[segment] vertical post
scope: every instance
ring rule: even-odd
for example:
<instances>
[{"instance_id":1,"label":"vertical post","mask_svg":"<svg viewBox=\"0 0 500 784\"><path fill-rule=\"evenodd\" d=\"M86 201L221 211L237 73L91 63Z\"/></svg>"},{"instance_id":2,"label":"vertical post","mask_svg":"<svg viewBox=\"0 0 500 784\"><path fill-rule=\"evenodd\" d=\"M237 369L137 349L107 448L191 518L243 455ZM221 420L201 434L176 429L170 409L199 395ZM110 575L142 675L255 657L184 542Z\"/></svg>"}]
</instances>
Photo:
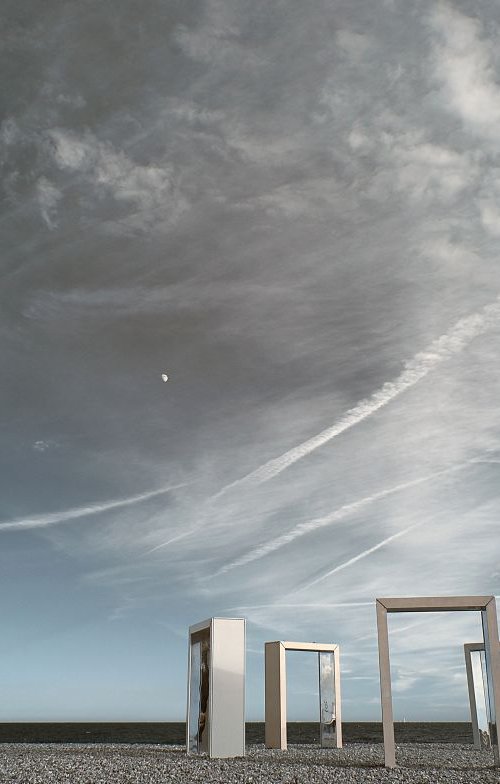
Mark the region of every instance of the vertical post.
<instances>
[{"instance_id":1,"label":"vertical post","mask_svg":"<svg viewBox=\"0 0 500 784\"><path fill-rule=\"evenodd\" d=\"M330 651L318 651L318 675L320 742L321 748L333 748L337 747L337 734L336 729L337 725L336 704L335 660L334 655L334 649Z\"/></svg>"},{"instance_id":2,"label":"vertical post","mask_svg":"<svg viewBox=\"0 0 500 784\"><path fill-rule=\"evenodd\" d=\"M385 767L396 767L392 698L388 634L387 611L386 607L377 599L376 604L378 639L380 682L381 699L384 745Z\"/></svg>"},{"instance_id":3,"label":"vertical post","mask_svg":"<svg viewBox=\"0 0 500 784\"><path fill-rule=\"evenodd\" d=\"M191 691L191 635L192 634L188 633L188 659L187 692L186 723L186 753L189 754L190 752L190 724L191 718L190 713Z\"/></svg>"},{"instance_id":4,"label":"vertical post","mask_svg":"<svg viewBox=\"0 0 500 784\"><path fill-rule=\"evenodd\" d=\"M335 701L335 712L336 722L335 726L336 744L336 748L342 748L343 743L342 738L341 702L340 679L340 647L338 646L334 652L334 679Z\"/></svg>"},{"instance_id":5,"label":"vertical post","mask_svg":"<svg viewBox=\"0 0 500 784\"><path fill-rule=\"evenodd\" d=\"M214 643L216 638L215 619L211 617L210 626L210 630L208 651L204 651L202 644L200 675L200 726L202 722L203 707L205 707L205 730L201 735L201 725L200 730L201 737L199 747L200 751L207 751L210 757L214 756L214 735L216 738L220 735L214 703L215 692L214 679L214 665L218 659L214 649ZM208 702L206 692L207 684L203 677L204 673L206 678L206 672L203 665L208 666Z\"/></svg>"},{"instance_id":6,"label":"vertical post","mask_svg":"<svg viewBox=\"0 0 500 784\"><path fill-rule=\"evenodd\" d=\"M245 621L241 619L212 618L212 632L210 654L210 708L209 717L210 742L209 753L211 757L226 758L245 755Z\"/></svg>"},{"instance_id":7,"label":"vertical post","mask_svg":"<svg viewBox=\"0 0 500 784\"><path fill-rule=\"evenodd\" d=\"M488 696L490 711L490 736L494 754L495 765L500 766L498 723L500 715L500 649L498 643L498 626L495 597L492 597L481 614L482 619L485 650L486 666L488 677Z\"/></svg>"},{"instance_id":8,"label":"vertical post","mask_svg":"<svg viewBox=\"0 0 500 784\"><path fill-rule=\"evenodd\" d=\"M286 672L285 647L278 641L265 643L265 744L267 748L287 749L286 715Z\"/></svg>"}]
</instances>

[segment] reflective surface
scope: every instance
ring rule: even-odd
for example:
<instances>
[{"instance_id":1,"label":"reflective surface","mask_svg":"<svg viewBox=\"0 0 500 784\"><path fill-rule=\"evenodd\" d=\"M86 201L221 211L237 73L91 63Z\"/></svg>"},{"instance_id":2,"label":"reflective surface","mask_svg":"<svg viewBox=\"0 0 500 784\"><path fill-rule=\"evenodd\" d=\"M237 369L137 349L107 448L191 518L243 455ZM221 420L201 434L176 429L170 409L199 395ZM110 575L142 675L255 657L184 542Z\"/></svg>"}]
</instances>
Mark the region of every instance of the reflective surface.
<instances>
[{"instance_id":1,"label":"reflective surface","mask_svg":"<svg viewBox=\"0 0 500 784\"><path fill-rule=\"evenodd\" d=\"M210 642L209 629L191 637L190 658L190 676L188 730L189 731L188 746L189 753L195 753L208 750L209 702L209 676Z\"/></svg>"},{"instance_id":2,"label":"reflective surface","mask_svg":"<svg viewBox=\"0 0 500 784\"><path fill-rule=\"evenodd\" d=\"M483 633L483 638L486 652L484 660L484 674L483 679L486 698L487 721L489 729L489 738L491 745L497 747L498 745L495 705L493 690L492 665L489 653L490 647L488 635L488 628L486 611L482 610L481 614Z\"/></svg>"},{"instance_id":3,"label":"reflective surface","mask_svg":"<svg viewBox=\"0 0 500 784\"><path fill-rule=\"evenodd\" d=\"M198 735L199 715L200 693L200 684L201 646L200 642L191 643L190 652L190 673L189 696L189 706L188 723L189 727L188 746L189 753L198 752Z\"/></svg>"},{"instance_id":4,"label":"reflective surface","mask_svg":"<svg viewBox=\"0 0 500 784\"><path fill-rule=\"evenodd\" d=\"M202 641L201 646L200 686L200 697L199 730L198 735L199 741L199 751L208 751L209 721L209 688L210 644L208 634L206 638Z\"/></svg>"},{"instance_id":5,"label":"reflective surface","mask_svg":"<svg viewBox=\"0 0 500 784\"><path fill-rule=\"evenodd\" d=\"M489 711L489 702L487 694L488 685L487 680L486 659L484 651L476 650L478 651L471 651L471 661L478 728L481 748L489 749L491 745L490 733L489 726L490 722Z\"/></svg>"},{"instance_id":6,"label":"reflective surface","mask_svg":"<svg viewBox=\"0 0 500 784\"><path fill-rule=\"evenodd\" d=\"M320 725L320 743L321 747L325 747L336 748L335 728L336 726L335 705L334 661L334 652L318 652L319 676Z\"/></svg>"}]
</instances>

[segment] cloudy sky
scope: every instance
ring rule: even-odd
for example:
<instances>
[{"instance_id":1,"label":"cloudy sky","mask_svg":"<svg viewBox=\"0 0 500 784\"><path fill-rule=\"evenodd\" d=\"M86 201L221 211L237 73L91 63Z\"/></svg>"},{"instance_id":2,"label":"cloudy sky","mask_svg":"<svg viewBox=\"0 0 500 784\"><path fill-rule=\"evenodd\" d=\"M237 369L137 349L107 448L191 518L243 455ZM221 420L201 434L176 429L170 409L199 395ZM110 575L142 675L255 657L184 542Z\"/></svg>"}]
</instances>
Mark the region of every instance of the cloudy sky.
<instances>
[{"instance_id":1,"label":"cloudy sky","mask_svg":"<svg viewBox=\"0 0 500 784\"><path fill-rule=\"evenodd\" d=\"M346 719L380 719L374 597L443 594L500 594L500 380L498 352L500 333L500 93L499 4L488 0L354 2L350 0L159 0L7 1L3 5L0 152L2 167L0 327L2 339L0 515L0 720L176 720L184 717L187 626L214 614L248 618L248 718L263 718L263 642L275 639L314 640L342 645L343 702ZM466 614L391 618L395 717L426 719L468 718L462 643L480 639L479 619ZM316 710L314 663L307 658L291 666L291 718L313 718Z\"/></svg>"}]
</instances>

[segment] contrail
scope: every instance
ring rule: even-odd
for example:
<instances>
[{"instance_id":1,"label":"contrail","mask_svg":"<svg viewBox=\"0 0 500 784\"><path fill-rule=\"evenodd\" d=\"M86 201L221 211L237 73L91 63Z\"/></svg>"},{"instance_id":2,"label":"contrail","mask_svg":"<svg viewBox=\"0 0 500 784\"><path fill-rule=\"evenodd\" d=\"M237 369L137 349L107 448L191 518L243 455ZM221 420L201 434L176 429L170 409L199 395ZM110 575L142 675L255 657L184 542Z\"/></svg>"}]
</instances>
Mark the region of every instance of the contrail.
<instances>
[{"instance_id":1,"label":"contrail","mask_svg":"<svg viewBox=\"0 0 500 784\"><path fill-rule=\"evenodd\" d=\"M379 500L401 491L430 481L440 476L458 471L472 463L478 460L471 460L416 479L405 482L371 495L362 498L352 503L344 505L330 514L299 524L289 531L251 551L219 569L212 577L217 577L235 568L240 567L259 559L293 541L297 538L305 535L319 528L324 527L341 520L350 515Z\"/></svg>"},{"instance_id":2,"label":"contrail","mask_svg":"<svg viewBox=\"0 0 500 784\"><path fill-rule=\"evenodd\" d=\"M17 518L8 522L0 523L0 531L11 530L28 529L51 526L70 520L76 519L87 516L94 515L114 509L128 506L143 502L154 497L168 493L186 485L186 483L179 484L137 495L111 501L101 504L93 504L81 507L69 509L54 513L38 515L22 518Z\"/></svg>"},{"instance_id":3,"label":"contrail","mask_svg":"<svg viewBox=\"0 0 500 784\"><path fill-rule=\"evenodd\" d=\"M500 320L500 295L495 301L487 305L480 311L457 321L449 331L432 342L425 351L419 352L411 359L405 362L403 371L395 380L384 383L381 388L346 412L337 422L320 433L277 457L268 461L247 475L225 486L209 500L216 500L235 487L258 485L271 479L301 459L339 435L362 421L392 401L402 393L416 384L441 364L460 352L475 338L485 333Z\"/></svg>"},{"instance_id":4,"label":"contrail","mask_svg":"<svg viewBox=\"0 0 500 784\"><path fill-rule=\"evenodd\" d=\"M313 586L336 573L348 567L383 547L393 541L405 535L415 528L424 525L424 522L417 522L399 532L388 537L369 549L365 550L356 556L348 560L298 589L292 592L293 593L301 592Z\"/></svg>"},{"instance_id":5,"label":"contrail","mask_svg":"<svg viewBox=\"0 0 500 784\"><path fill-rule=\"evenodd\" d=\"M224 612L247 612L252 610L267 609L290 609L294 610L298 608L324 608L355 607L368 606L373 607L374 601L335 602L329 603L330 602L320 603L316 602L310 603L274 603L258 605L251 605L247 606L241 605L235 607L225 608Z\"/></svg>"},{"instance_id":6,"label":"contrail","mask_svg":"<svg viewBox=\"0 0 500 784\"><path fill-rule=\"evenodd\" d=\"M185 532L178 534L146 551L143 555L148 555L169 545L175 542L183 539L187 537L196 530L198 530L198 526Z\"/></svg>"}]
</instances>

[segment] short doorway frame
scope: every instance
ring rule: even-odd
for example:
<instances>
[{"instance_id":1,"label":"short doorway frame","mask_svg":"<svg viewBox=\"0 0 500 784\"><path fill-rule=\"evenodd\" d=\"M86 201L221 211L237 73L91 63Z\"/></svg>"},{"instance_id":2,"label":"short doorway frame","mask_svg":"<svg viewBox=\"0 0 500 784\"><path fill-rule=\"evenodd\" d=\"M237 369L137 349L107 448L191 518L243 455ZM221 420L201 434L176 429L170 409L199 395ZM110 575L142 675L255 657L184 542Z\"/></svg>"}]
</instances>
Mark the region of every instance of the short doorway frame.
<instances>
[{"instance_id":1,"label":"short doorway frame","mask_svg":"<svg viewBox=\"0 0 500 784\"><path fill-rule=\"evenodd\" d=\"M338 644L327 644L285 641L265 642L265 747L287 750L287 698L286 675L286 650L296 651L329 652L333 654L334 669L333 674L335 722L335 748L342 748L342 742L340 676L340 648Z\"/></svg>"}]
</instances>

